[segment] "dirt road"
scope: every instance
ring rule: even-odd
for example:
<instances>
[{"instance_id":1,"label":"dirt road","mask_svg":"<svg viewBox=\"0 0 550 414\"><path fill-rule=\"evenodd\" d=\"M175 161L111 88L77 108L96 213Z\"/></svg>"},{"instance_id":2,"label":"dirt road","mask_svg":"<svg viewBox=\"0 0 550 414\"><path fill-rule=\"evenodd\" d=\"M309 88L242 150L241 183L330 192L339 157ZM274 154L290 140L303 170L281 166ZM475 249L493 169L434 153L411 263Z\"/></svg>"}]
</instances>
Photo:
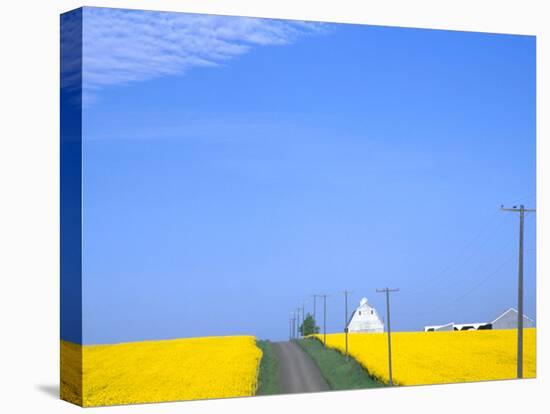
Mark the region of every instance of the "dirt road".
<instances>
[{"instance_id":1,"label":"dirt road","mask_svg":"<svg viewBox=\"0 0 550 414\"><path fill-rule=\"evenodd\" d=\"M282 393L300 393L326 391L330 389L324 378L322 376L318 368L308 355L295 342L277 342L273 344L273 348L278 359L280 387Z\"/></svg>"}]
</instances>

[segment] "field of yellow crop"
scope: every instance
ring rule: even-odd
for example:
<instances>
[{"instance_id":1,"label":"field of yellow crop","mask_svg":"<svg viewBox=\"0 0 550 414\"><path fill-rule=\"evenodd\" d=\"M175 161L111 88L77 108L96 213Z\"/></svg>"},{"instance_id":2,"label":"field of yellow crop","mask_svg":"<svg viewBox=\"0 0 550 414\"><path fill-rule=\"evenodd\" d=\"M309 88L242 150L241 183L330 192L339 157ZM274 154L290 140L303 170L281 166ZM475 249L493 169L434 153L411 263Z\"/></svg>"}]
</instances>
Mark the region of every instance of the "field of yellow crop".
<instances>
[{"instance_id":1,"label":"field of yellow crop","mask_svg":"<svg viewBox=\"0 0 550 414\"><path fill-rule=\"evenodd\" d=\"M517 335L516 330L482 330L476 331L425 332L400 332L392 333L392 360L393 382L398 385L412 385L465 382L516 378L516 355ZM375 377L387 383L389 379L388 371L387 335L379 333L349 333L349 353ZM536 328L525 329L524 338L524 377L536 377ZM345 352L344 334L327 334L327 346ZM322 335L316 335L317 339L322 340Z\"/></svg>"},{"instance_id":2,"label":"field of yellow crop","mask_svg":"<svg viewBox=\"0 0 550 414\"><path fill-rule=\"evenodd\" d=\"M210 337L126 343L107 345L87 345L83 346L61 341L61 397L82 406L91 406L215 398L249 396L255 394L258 368L262 353L252 336L232 336L227 337ZM82 362L82 381L80 382L80 358Z\"/></svg>"}]
</instances>

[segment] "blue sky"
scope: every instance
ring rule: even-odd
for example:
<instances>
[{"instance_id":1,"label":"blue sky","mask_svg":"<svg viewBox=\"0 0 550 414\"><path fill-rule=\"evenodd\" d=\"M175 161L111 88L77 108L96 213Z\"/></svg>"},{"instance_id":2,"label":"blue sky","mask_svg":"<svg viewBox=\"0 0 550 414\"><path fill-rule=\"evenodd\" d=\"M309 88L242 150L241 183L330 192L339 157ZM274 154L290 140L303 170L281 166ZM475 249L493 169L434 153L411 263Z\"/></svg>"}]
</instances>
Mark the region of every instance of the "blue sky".
<instances>
[{"instance_id":1,"label":"blue sky","mask_svg":"<svg viewBox=\"0 0 550 414\"><path fill-rule=\"evenodd\" d=\"M489 321L516 303L518 216L497 211L501 204L535 204L535 37L195 15L85 8L84 12L83 95L83 343L99 343L211 335L250 334L275 340L287 338L289 313L315 293L328 293L328 331L340 331L344 323L342 289L352 290L350 309L365 295L383 314L384 298L375 289L387 286L402 289L392 297L392 326L398 330L417 330L428 324ZM535 216L526 218L526 314L535 318Z\"/></svg>"}]
</instances>

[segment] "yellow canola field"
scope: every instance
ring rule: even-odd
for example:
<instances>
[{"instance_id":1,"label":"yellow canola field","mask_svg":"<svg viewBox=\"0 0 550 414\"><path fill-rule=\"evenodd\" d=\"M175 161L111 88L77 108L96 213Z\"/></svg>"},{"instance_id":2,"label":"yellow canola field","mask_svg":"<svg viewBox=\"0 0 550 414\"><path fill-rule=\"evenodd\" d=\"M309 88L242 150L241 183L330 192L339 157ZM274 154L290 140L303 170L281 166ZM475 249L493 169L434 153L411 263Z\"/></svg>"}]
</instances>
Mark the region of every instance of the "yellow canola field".
<instances>
[{"instance_id":1,"label":"yellow canola field","mask_svg":"<svg viewBox=\"0 0 550 414\"><path fill-rule=\"evenodd\" d=\"M83 346L61 341L61 397L82 406L96 406L137 403L247 396L254 395L256 388L258 369L262 354L252 336L232 336L227 337L209 337L125 343L109 345L87 345ZM79 371L79 361L82 357L82 391L80 396Z\"/></svg>"},{"instance_id":2,"label":"yellow canola field","mask_svg":"<svg viewBox=\"0 0 550 414\"><path fill-rule=\"evenodd\" d=\"M393 382L397 385L412 385L449 383L516 378L517 330L481 330L475 331L424 332L400 332L392 333L392 360ZM386 383L389 381L387 333L349 333L349 353L373 376ZM524 377L536 377L536 328L529 328L524 330ZM344 334L327 334L327 346L345 353L345 343ZM322 342L323 335L314 335Z\"/></svg>"}]
</instances>

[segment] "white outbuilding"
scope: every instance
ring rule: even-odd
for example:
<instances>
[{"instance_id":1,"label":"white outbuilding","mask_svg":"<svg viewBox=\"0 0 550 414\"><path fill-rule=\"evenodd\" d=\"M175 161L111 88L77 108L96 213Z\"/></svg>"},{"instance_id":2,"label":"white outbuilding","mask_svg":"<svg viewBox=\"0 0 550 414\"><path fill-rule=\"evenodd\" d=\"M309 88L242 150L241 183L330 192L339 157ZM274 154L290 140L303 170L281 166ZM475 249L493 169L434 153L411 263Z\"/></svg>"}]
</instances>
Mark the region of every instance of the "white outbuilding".
<instances>
[{"instance_id":1,"label":"white outbuilding","mask_svg":"<svg viewBox=\"0 0 550 414\"><path fill-rule=\"evenodd\" d=\"M455 331L474 330L497 329L517 329L518 316L518 312L515 308L510 308L504 312L494 320L490 322L464 323L458 324L452 322L444 325L432 325L423 327L425 332L442 331ZM535 322L530 318L523 314L523 328L530 328L535 327Z\"/></svg>"},{"instance_id":2,"label":"white outbuilding","mask_svg":"<svg viewBox=\"0 0 550 414\"><path fill-rule=\"evenodd\" d=\"M454 329L454 322L453 322L443 325L435 325L425 326L424 330L425 332L440 331L453 331Z\"/></svg>"},{"instance_id":3,"label":"white outbuilding","mask_svg":"<svg viewBox=\"0 0 550 414\"><path fill-rule=\"evenodd\" d=\"M379 316L375 308L369 304L367 298L362 297L359 305L352 315L348 324L348 328L349 332L368 332L366 333L384 332L384 325Z\"/></svg>"},{"instance_id":4,"label":"white outbuilding","mask_svg":"<svg viewBox=\"0 0 550 414\"><path fill-rule=\"evenodd\" d=\"M467 323L457 324L453 322L443 325L439 325L425 326L424 330L425 332L440 331L456 331L475 330L479 330L492 329L490 323L480 322L482 323Z\"/></svg>"},{"instance_id":5,"label":"white outbuilding","mask_svg":"<svg viewBox=\"0 0 550 414\"><path fill-rule=\"evenodd\" d=\"M491 321L492 329L517 329L518 321L518 311L513 308L509 308L509 309L496 318L492 323ZM523 317L523 328L531 328L535 326L535 322L524 314Z\"/></svg>"}]
</instances>

